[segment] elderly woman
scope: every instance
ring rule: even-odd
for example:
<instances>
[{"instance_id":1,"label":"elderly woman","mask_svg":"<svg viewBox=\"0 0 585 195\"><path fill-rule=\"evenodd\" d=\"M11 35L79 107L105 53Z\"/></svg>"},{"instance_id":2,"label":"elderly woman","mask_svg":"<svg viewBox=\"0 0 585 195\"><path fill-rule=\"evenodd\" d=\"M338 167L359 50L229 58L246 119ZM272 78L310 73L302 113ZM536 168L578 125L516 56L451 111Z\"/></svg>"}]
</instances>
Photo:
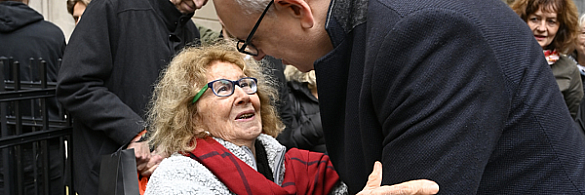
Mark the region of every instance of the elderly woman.
<instances>
[{"instance_id":1,"label":"elderly woman","mask_svg":"<svg viewBox=\"0 0 585 195\"><path fill-rule=\"evenodd\" d=\"M327 155L293 148L286 153L286 149L273 138L284 128L271 102L275 97L275 91L262 75L260 68L255 62L246 60L230 43L200 48L187 48L175 57L156 86L148 120L148 124L152 134L150 140L160 153L171 156L162 161L149 180L145 194L342 194L347 193L347 187L340 181ZM380 186L381 176L381 165L376 163L372 176L363 193L390 192L394 191L412 194L432 194L438 192L438 186L433 182L426 180L419 180L391 186ZM398 191L402 188L409 188L405 191Z\"/></svg>"},{"instance_id":2,"label":"elderly woman","mask_svg":"<svg viewBox=\"0 0 585 195\"><path fill-rule=\"evenodd\" d=\"M577 38L580 31L578 23L578 12L573 0L516 0L512 5L512 9L526 22L532 31L536 39L543 49L544 54L550 66L570 112L571 115L574 119L579 108L579 104L583 96L583 89L579 70L575 62L566 55L573 50L574 43L578 42Z\"/></svg>"}]
</instances>

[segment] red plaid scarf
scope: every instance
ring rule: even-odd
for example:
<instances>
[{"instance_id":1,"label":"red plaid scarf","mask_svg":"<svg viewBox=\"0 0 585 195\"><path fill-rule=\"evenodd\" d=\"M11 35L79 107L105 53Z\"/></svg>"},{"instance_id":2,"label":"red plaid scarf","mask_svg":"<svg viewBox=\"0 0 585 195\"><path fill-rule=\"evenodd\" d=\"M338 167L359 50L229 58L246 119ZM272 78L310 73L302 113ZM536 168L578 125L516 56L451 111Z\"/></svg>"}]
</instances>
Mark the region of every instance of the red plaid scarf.
<instances>
[{"instance_id":1,"label":"red plaid scarf","mask_svg":"<svg viewBox=\"0 0 585 195\"><path fill-rule=\"evenodd\" d=\"M543 50L543 52L548 63L550 65L554 64L555 62L559 60L560 57L559 54L556 49L554 50Z\"/></svg>"},{"instance_id":2,"label":"red plaid scarf","mask_svg":"<svg viewBox=\"0 0 585 195\"><path fill-rule=\"evenodd\" d=\"M327 156L321 153L311 152L294 148L289 150L285 155L285 175L282 187L271 181L232 154L230 151L211 137L203 139L197 139L197 147L190 153L185 155L190 157L203 165L208 169L235 194L320 194L328 194L340 179Z\"/></svg>"}]
</instances>

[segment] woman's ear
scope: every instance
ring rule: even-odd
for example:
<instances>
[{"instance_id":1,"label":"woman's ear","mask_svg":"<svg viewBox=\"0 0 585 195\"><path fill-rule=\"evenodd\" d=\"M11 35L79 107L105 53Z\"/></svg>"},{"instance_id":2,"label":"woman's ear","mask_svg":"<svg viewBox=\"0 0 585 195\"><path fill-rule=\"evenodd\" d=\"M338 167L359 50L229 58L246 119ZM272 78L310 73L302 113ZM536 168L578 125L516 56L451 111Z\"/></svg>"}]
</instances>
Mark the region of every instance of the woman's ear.
<instances>
[{"instance_id":1,"label":"woman's ear","mask_svg":"<svg viewBox=\"0 0 585 195\"><path fill-rule=\"evenodd\" d=\"M314 23L315 23L313 14L309 5L305 0L274 0L276 9L277 11L282 12L291 16L299 20L303 28L309 28L313 27Z\"/></svg>"}]
</instances>

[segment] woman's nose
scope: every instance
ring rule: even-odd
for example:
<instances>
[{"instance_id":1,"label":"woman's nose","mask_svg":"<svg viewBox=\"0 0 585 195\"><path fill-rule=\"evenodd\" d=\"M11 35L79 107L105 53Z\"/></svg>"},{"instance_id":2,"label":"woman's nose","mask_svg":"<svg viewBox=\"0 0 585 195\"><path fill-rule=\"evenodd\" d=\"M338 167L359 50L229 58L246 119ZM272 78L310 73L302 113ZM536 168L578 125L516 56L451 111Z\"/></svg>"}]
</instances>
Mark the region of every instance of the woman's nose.
<instances>
[{"instance_id":1,"label":"woman's nose","mask_svg":"<svg viewBox=\"0 0 585 195\"><path fill-rule=\"evenodd\" d=\"M546 27L546 21L544 20L542 20L539 24L536 29L539 31L543 32L547 30Z\"/></svg>"},{"instance_id":2,"label":"woman's nose","mask_svg":"<svg viewBox=\"0 0 585 195\"><path fill-rule=\"evenodd\" d=\"M244 104L250 101L249 93L248 95L241 87L236 85L234 91L234 95L236 99L235 100L235 104L237 105Z\"/></svg>"}]
</instances>

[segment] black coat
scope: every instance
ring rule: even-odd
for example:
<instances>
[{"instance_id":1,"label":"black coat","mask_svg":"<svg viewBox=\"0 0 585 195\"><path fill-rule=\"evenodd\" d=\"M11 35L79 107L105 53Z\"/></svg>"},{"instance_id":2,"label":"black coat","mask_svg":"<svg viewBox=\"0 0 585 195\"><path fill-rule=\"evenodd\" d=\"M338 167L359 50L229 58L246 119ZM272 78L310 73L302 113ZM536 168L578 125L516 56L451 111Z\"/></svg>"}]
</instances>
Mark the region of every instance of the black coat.
<instances>
[{"instance_id":1,"label":"black coat","mask_svg":"<svg viewBox=\"0 0 585 195\"><path fill-rule=\"evenodd\" d=\"M500 0L410 0L332 0L326 27L335 49L315 63L322 120L328 152L342 180L347 183L351 193L355 193L364 187L375 161L381 161L383 165L383 185L394 184L414 179L427 178L440 184L440 194L585 194L585 135L576 129L542 51L525 22Z\"/></svg>"},{"instance_id":2,"label":"black coat","mask_svg":"<svg viewBox=\"0 0 585 195\"><path fill-rule=\"evenodd\" d=\"M288 103L290 106L292 115L294 116L291 124L277 137L278 141L289 149L294 147L296 148L319 152L326 153L325 139L323 133L319 108L319 100L314 96L312 94L306 83L302 83L295 81L288 81L287 83L289 90L288 99Z\"/></svg>"},{"instance_id":3,"label":"black coat","mask_svg":"<svg viewBox=\"0 0 585 195\"><path fill-rule=\"evenodd\" d=\"M62 57L65 49L65 38L60 28L53 24L44 20L42 15L23 3L10 1L0 2L0 56L9 57L20 63L20 77L21 81L40 81L41 78L39 72L38 59L40 58L47 62L47 79L51 82L56 82L59 65L59 61ZM24 116L30 116L39 117L43 115L40 112L40 100L34 100L33 104L35 107L31 114L30 101L21 101L21 108ZM49 99L47 104L50 118L57 119L59 113L56 99ZM5 79L13 80L11 66L6 66L1 70ZM30 63L30 58L34 58L36 62Z\"/></svg>"},{"instance_id":4,"label":"black coat","mask_svg":"<svg viewBox=\"0 0 585 195\"><path fill-rule=\"evenodd\" d=\"M73 33L64 55L62 66L59 73L57 95L59 100L70 113L74 120L73 132L74 146L73 157L75 190L84 195L97 193L98 178L101 155L113 153L119 148L126 145L146 127L143 121L156 79L172 58L186 43L199 38L197 29L191 20L191 15L183 15L167 0L100 0L90 3Z\"/></svg>"},{"instance_id":5,"label":"black coat","mask_svg":"<svg viewBox=\"0 0 585 195\"><path fill-rule=\"evenodd\" d=\"M62 57L65 49L65 38L60 28L53 24L44 20L42 15L23 3L11 1L0 2L0 56L9 57L20 63L20 79L25 83L29 81L37 82L41 80L39 66L39 58L46 62L47 78L48 82L56 82L59 65L59 61ZM48 139L49 161L49 175L50 183L49 194L64 194L62 165L64 156L60 155L59 148L63 143L56 139ZM20 145L23 153L20 165L24 168L22 176L24 181L23 190L25 194L35 194L34 181L35 162L37 166L43 161L33 151L40 151L40 145L36 145L36 149L31 143ZM23 117L29 117L33 116L37 119L44 117L41 111L41 99L30 100L20 101L20 110ZM58 104L56 98L50 98L46 100L50 120L60 118ZM5 65L0 71L4 78L10 80L14 79L11 72L13 68ZM29 126L23 126L22 130L25 133L35 130ZM11 109L14 102L10 102L8 115L13 115L13 109ZM12 167L2 167L1 173L6 173L5 170ZM0 183L9 184L3 180L6 178L0 178ZM4 193L4 186L0 187L0 194ZM31 65L30 58L34 58L35 60ZM10 131L6 129L2 129L3 132ZM13 126L8 126L8 129L12 129ZM41 189L41 194L45 191Z\"/></svg>"}]
</instances>

